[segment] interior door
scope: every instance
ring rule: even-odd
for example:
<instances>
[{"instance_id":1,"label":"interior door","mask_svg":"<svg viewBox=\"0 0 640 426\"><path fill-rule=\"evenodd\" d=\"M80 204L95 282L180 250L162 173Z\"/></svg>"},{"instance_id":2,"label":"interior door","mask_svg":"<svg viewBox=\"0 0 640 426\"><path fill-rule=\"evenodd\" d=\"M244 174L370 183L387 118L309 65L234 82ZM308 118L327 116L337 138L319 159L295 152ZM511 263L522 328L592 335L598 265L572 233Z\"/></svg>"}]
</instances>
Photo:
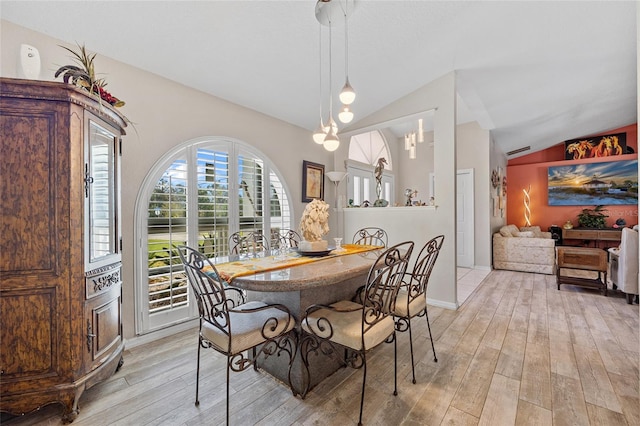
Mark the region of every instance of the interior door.
<instances>
[{"instance_id":1,"label":"interior door","mask_svg":"<svg viewBox=\"0 0 640 426\"><path fill-rule=\"evenodd\" d=\"M457 267L473 268L474 264L474 189L473 187L474 177L473 169L457 170L457 247Z\"/></svg>"}]
</instances>

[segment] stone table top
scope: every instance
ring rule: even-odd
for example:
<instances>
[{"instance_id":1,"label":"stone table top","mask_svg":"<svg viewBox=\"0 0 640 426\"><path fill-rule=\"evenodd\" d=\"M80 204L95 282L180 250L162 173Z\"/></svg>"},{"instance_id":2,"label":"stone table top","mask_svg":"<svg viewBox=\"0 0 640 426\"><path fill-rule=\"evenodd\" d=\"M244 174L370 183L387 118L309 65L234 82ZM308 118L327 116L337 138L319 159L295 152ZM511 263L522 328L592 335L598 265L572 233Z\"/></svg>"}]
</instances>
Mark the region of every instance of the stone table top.
<instances>
[{"instance_id":1,"label":"stone table top","mask_svg":"<svg viewBox=\"0 0 640 426\"><path fill-rule=\"evenodd\" d=\"M237 277L232 280L232 285L246 290L268 292L283 292L298 291L331 285L361 275L369 269L382 252L382 248L371 251L323 259L315 262L298 265L287 268L252 275Z\"/></svg>"}]
</instances>

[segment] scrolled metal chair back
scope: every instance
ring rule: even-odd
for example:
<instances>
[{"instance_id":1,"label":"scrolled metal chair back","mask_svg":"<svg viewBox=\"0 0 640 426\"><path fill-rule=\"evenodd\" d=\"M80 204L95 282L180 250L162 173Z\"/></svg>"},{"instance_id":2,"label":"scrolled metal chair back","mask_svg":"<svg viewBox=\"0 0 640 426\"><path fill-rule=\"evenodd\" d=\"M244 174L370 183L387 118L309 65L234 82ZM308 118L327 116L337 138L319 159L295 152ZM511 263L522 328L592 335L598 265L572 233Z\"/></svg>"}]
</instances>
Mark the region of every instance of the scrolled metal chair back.
<instances>
[{"instance_id":1,"label":"scrolled metal chair back","mask_svg":"<svg viewBox=\"0 0 640 426\"><path fill-rule=\"evenodd\" d=\"M388 241L388 237L387 233L383 229L375 227L366 227L357 231L354 235L352 240L353 244L370 245L387 247Z\"/></svg>"},{"instance_id":2,"label":"scrolled metal chair back","mask_svg":"<svg viewBox=\"0 0 640 426\"><path fill-rule=\"evenodd\" d=\"M444 235L440 235L431 239L423 246L418 255L412 271L409 275L410 280L406 283L408 287L409 295L409 299L412 300L426 292L427 287L430 276L442 246L444 241Z\"/></svg>"},{"instance_id":3,"label":"scrolled metal chair back","mask_svg":"<svg viewBox=\"0 0 640 426\"><path fill-rule=\"evenodd\" d=\"M271 249L292 248L297 248L299 243L301 239L300 235L295 231L290 229L286 230L282 230L272 229L271 234Z\"/></svg>"},{"instance_id":4,"label":"scrolled metal chair back","mask_svg":"<svg viewBox=\"0 0 640 426\"><path fill-rule=\"evenodd\" d=\"M253 231L246 233L240 232L236 232L230 235L229 240L229 251L231 255L238 255L242 256L251 255L255 256L260 252L269 252L269 243L267 239L261 231Z\"/></svg>"},{"instance_id":5,"label":"scrolled metal chair back","mask_svg":"<svg viewBox=\"0 0 640 426\"><path fill-rule=\"evenodd\" d=\"M367 329L391 313L395 306L395 301L414 246L414 242L408 241L396 245L384 251L372 266L369 272L362 297L363 311L363 329Z\"/></svg>"},{"instance_id":6,"label":"scrolled metal chair back","mask_svg":"<svg viewBox=\"0 0 640 426\"><path fill-rule=\"evenodd\" d=\"M196 298L201 321L207 321L228 335L230 334L229 311L239 304L244 303L244 297L240 290L227 286L218 273L214 265L199 251L186 246L181 246L179 252L190 284ZM234 295L228 295L231 291Z\"/></svg>"}]
</instances>

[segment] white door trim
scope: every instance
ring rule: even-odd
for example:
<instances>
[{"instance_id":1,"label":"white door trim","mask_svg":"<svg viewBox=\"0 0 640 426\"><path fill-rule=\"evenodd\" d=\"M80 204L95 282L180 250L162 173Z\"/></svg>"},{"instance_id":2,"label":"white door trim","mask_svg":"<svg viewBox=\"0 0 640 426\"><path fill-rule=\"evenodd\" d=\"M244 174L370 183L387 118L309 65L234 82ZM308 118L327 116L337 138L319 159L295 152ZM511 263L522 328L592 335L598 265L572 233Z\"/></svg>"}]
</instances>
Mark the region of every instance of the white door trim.
<instances>
[{"instance_id":1,"label":"white door trim","mask_svg":"<svg viewBox=\"0 0 640 426\"><path fill-rule=\"evenodd\" d=\"M465 211L462 213L465 220L463 224L464 228L460 230L461 226L457 219L461 216L456 212L457 228L458 232L462 232L464 236L463 240L464 246L462 252L466 256L460 257L457 252L456 259L457 266L462 267L473 268L475 256L474 248L475 244L474 231L475 233L474 214L474 169L461 169L457 171L457 182L461 179L465 179L464 192L462 195L464 202L462 207ZM461 207L457 202L457 209ZM458 184L455 188L459 188Z\"/></svg>"}]
</instances>

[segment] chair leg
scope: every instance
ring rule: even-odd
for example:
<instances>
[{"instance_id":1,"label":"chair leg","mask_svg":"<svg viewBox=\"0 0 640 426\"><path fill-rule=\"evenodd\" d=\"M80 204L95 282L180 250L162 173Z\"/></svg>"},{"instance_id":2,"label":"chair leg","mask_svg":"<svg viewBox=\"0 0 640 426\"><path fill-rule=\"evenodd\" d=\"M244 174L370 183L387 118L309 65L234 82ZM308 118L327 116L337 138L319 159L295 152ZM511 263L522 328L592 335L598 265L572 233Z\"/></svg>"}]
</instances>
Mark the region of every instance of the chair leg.
<instances>
[{"instance_id":1,"label":"chair leg","mask_svg":"<svg viewBox=\"0 0 640 426\"><path fill-rule=\"evenodd\" d=\"M430 324L428 316L428 312L426 308L425 309L425 317L427 322L429 334L433 352L434 354L434 362L436 362L438 361L436 355L435 348L431 331L430 326Z\"/></svg>"},{"instance_id":2,"label":"chair leg","mask_svg":"<svg viewBox=\"0 0 640 426\"><path fill-rule=\"evenodd\" d=\"M362 426L363 404L364 404L365 390L367 372L366 355L364 351L362 352L363 362L363 380L361 397L360 412L358 426Z\"/></svg>"},{"instance_id":3,"label":"chair leg","mask_svg":"<svg viewBox=\"0 0 640 426\"><path fill-rule=\"evenodd\" d=\"M395 329L393 334L394 334L393 338L394 342L394 389L393 396L397 396L398 392L397 391L397 335L395 331ZM415 375L414 377L414 384L415 382ZM413 358L413 354L412 357Z\"/></svg>"},{"instance_id":4,"label":"chair leg","mask_svg":"<svg viewBox=\"0 0 640 426\"><path fill-rule=\"evenodd\" d=\"M200 362L201 342L199 337L198 342L197 360L196 381L196 391L195 402L195 406L199 406L199 372Z\"/></svg>"},{"instance_id":5,"label":"chair leg","mask_svg":"<svg viewBox=\"0 0 640 426\"><path fill-rule=\"evenodd\" d=\"M415 370L415 366L413 349L412 340L413 342L411 324L411 320L409 317L408 321L408 325L410 344L411 363L412 365L412 383L416 385Z\"/></svg>"},{"instance_id":6,"label":"chair leg","mask_svg":"<svg viewBox=\"0 0 640 426\"><path fill-rule=\"evenodd\" d=\"M253 361L253 365L254 371L258 371L256 349L256 347L253 347L252 350Z\"/></svg>"},{"instance_id":7,"label":"chair leg","mask_svg":"<svg viewBox=\"0 0 640 426\"><path fill-rule=\"evenodd\" d=\"M229 424L229 391L230 385L229 387L230 373L230 367L231 357L227 355L227 359L226 380L226 425L228 426Z\"/></svg>"}]
</instances>

